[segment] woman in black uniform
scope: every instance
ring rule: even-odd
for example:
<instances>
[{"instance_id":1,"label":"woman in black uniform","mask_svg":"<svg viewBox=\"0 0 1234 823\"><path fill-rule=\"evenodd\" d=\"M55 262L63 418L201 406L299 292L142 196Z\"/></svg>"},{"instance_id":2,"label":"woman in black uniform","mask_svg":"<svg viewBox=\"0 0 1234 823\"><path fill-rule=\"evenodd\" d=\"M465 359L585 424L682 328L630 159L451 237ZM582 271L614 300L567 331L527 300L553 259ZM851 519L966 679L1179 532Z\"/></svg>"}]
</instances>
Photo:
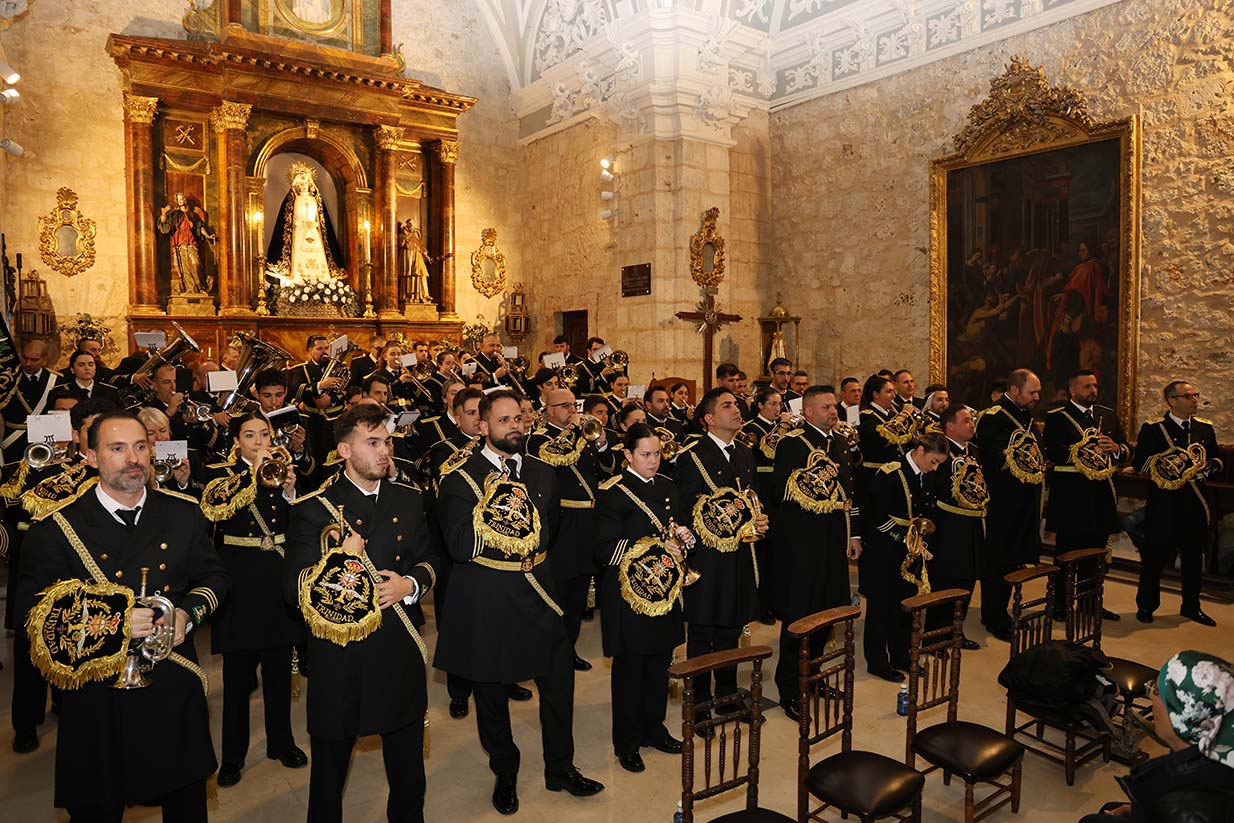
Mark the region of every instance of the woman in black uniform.
<instances>
[{"instance_id":1,"label":"woman in black uniform","mask_svg":"<svg viewBox=\"0 0 1234 823\"><path fill-rule=\"evenodd\" d=\"M685 641L680 592L684 571L680 563L682 552L695 541L688 529L672 522L673 481L657 473L661 460L661 442L651 428L641 422L627 429L623 442L627 468L601 484L597 502L597 561L610 567L603 576L601 590L603 654L613 658L611 680L614 749L622 767L635 773L645 770L639 747L651 747L673 755L681 752L681 742L672 737L664 725L668 695L668 671L674 649ZM671 540L659 540L671 531Z\"/></svg>"}]
</instances>

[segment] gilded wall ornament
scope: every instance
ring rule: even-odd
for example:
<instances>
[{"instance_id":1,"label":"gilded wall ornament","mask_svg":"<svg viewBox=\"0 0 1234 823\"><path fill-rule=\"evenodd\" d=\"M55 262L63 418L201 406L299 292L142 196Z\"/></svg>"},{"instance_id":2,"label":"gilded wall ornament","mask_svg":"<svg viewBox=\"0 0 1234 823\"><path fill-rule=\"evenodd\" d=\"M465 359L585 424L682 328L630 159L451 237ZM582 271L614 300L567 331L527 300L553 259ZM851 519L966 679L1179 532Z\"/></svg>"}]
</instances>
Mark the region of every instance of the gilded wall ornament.
<instances>
[{"instance_id":1,"label":"gilded wall ornament","mask_svg":"<svg viewBox=\"0 0 1234 823\"><path fill-rule=\"evenodd\" d=\"M400 147L400 143L403 137L404 131L403 127L384 125L379 125L375 133L377 145L381 150L388 151L397 151Z\"/></svg>"},{"instance_id":2,"label":"gilded wall ornament","mask_svg":"<svg viewBox=\"0 0 1234 823\"><path fill-rule=\"evenodd\" d=\"M497 233L495 228L485 228L482 233L482 242L480 247L471 253L471 273L473 285L484 297L491 297L497 294L504 288L506 280L506 263L504 254L496 246L496 237Z\"/></svg>"},{"instance_id":3,"label":"gilded wall ornament","mask_svg":"<svg viewBox=\"0 0 1234 823\"><path fill-rule=\"evenodd\" d=\"M717 223L719 212L718 207L711 207L704 214L700 230L690 237L690 267L691 277L702 288L714 288L722 282L726 271L725 240L718 232Z\"/></svg>"},{"instance_id":4,"label":"gilded wall ornament","mask_svg":"<svg viewBox=\"0 0 1234 823\"><path fill-rule=\"evenodd\" d=\"M230 101L223 101L219 106L211 111L210 117L211 125L216 132L220 132L233 129L242 131L246 129L252 108L250 104L243 104Z\"/></svg>"},{"instance_id":5,"label":"gilded wall ornament","mask_svg":"<svg viewBox=\"0 0 1234 823\"><path fill-rule=\"evenodd\" d=\"M131 122L135 124L142 124L147 125L152 124L157 111L159 99L155 97L148 97L125 93L124 99L124 108Z\"/></svg>"},{"instance_id":6,"label":"gilded wall ornament","mask_svg":"<svg viewBox=\"0 0 1234 823\"><path fill-rule=\"evenodd\" d=\"M436 145L436 149L438 157L441 163L452 165L456 163L461 144L457 141L445 140L441 140Z\"/></svg>"},{"instance_id":7,"label":"gilded wall ornament","mask_svg":"<svg viewBox=\"0 0 1234 823\"><path fill-rule=\"evenodd\" d=\"M66 186L57 191L57 205L49 214L39 218L40 256L44 263L54 270L66 276L73 276L89 269L95 262L94 240L96 233L95 221L85 217L77 210L78 195Z\"/></svg>"}]
</instances>

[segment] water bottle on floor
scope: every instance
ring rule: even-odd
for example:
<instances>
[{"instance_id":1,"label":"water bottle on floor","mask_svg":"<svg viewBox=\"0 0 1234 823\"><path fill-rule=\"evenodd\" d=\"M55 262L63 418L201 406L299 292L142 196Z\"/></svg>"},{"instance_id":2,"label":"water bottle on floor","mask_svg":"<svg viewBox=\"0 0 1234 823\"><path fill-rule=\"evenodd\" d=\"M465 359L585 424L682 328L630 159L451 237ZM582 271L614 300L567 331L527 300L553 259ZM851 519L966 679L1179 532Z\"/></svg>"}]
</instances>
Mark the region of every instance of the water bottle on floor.
<instances>
[{"instance_id":1,"label":"water bottle on floor","mask_svg":"<svg viewBox=\"0 0 1234 823\"><path fill-rule=\"evenodd\" d=\"M907 716L908 712L908 703L909 697L907 684L901 684L897 698L897 706L896 711L899 716Z\"/></svg>"},{"instance_id":2,"label":"water bottle on floor","mask_svg":"<svg viewBox=\"0 0 1234 823\"><path fill-rule=\"evenodd\" d=\"M673 823L683 823L683 803L679 800L677 805L677 809L674 815L673 819Z\"/></svg>"}]
</instances>

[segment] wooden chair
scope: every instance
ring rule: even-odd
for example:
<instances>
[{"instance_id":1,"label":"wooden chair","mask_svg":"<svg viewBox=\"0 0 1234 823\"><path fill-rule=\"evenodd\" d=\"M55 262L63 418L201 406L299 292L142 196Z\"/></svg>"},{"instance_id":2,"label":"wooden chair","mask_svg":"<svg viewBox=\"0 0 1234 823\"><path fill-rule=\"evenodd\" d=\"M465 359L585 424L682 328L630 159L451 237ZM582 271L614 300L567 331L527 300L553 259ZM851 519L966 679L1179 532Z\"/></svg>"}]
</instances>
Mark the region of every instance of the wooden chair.
<instances>
[{"instance_id":1,"label":"wooden chair","mask_svg":"<svg viewBox=\"0 0 1234 823\"><path fill-rule=\"evenodd\" d=\"M960 775L965 781L965 823L983 819L1009 802L1012 812L1018 812L1021 793L1021 775L1024 747L1005 735L982 725L958 720L961 650L963 636L962 605L969 592L962 589L949 589L904 599L901 606L912 615L906 742L906 765L914 768L917 755L933 765L922 773L942 769L944 785L949 785L952 773ZM954 608L951 626L926 631L927 610L949 604ZM920 714L941 706L947 706L947 720L918 731ZM980 801L975 801L974 791L976 784L990 784L996 789Z\"/></svg>"},{"instance_id":2,"label":"wooden chair","mask_svg":"<svg viewBox=\"0 0 1234 823\"><path fill-rule=\"evenodd\" d=\"M707 654L672 664L668 675L683 680L682 699L682 801L683 823L694 823L694 801L709 798L742 786L746 786L746 808L712 819L711 823L796 823L793 818L758 806L758 790L761 726L762 662L774 652L769 646L754 646ZM750 691L698 702L694 700L694 677L747 662L753 665ZM704 788L696 791L694 785L696 733L703 738ZM743 725L748 728L746 773L740 773ZM730 775L728 768L728 752L730 739L732 744ZM715 710L729 707L732 713L722 714ZM717 769L713 769L713 753L718 761Z\"/></svg>"},{"instance_id":3,"label":"wooden chair","mask_svg":"<svg viewBox=\"0 0 1234 823\"><path fill-rule=\"evenodd\" d=\"M1063 569L1066 640L1102 651L1103 606L1104 579L1107 570L1106 549L1094 548L1066 552L1055 559ZM1106 655L1112 667L1103 675L1117 687L1121 709L1117 718L1122 733L1115 739L1111 754L1117 761L1131 765L1147 759L1147 754L1139 749L1146 729L1152 729L1151 702L1146 691L1147 683L1157 678L1158 670L1131 660Z\"/></svg>"},{"instance_id":4,"label":"wooden chair","mask_svg":"<svg viewBox=\"0 0 1234 823\"><path fill-rule=\"evenodd\" d=\"M1005 733L1009 738L1016 739L1031 752L1064 766L1067 786L1074 786L1076 769L1098 755L1108 762L1110 747L1109 735L1086 726L1082 715L1022 699L1017 701L1008 692ZM1052 607L1059 567L1043 564L1010 573L1003 578L1012 591L1012 634L1010 658L1051 640L1054 620ZM1045 592L1039 597L1025 600L1025 584L1045 578ZM1063 733L1063 746L1045 738L1046 726ZM1017 725L1018 715L1022 712L1030 717L1026 722Z\"/></svg>"},{"instance_id":5,"label":"wooden chair","mask_svg":"<svg viewBox=\"0 0 1234 823\"><path fill-rule=\"evenodd\" d=\"M787 628L789 635L800 640L800 664L798 788L798 823L826 820L820 814L828 808L838 809L845 818L852 813L863 823L886 817L919 823L921 814L921 793L925 778L920 772L879 753L852 750L854 674L854 623L861 610L850 605L827 610L796 621ZM817 657L810 657L811 637L828 632L843 623L843 643ZM810 767L810 747L838 733L841 737L841 751ZM811 795L822 803L812 812L809 808Z\"/></svg>"}]
</instances>

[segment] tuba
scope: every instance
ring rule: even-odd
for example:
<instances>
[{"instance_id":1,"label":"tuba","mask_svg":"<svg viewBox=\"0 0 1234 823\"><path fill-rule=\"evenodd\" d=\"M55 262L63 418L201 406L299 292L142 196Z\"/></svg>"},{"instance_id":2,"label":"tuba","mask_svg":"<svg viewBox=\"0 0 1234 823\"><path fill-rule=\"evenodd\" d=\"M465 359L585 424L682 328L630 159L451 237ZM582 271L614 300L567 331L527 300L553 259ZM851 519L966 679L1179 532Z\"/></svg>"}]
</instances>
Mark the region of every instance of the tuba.
<instances>
[{"instance_id":1,"label":"tuba","mask_svg":"<svg viewBox=\"0 0 1234 823\"><path fill-rule=\"evenodd\" d=\"M221 400L221 409L233 414L245 412L251 403L248 393L258 373L269 368L280 368L292 359L291 355L282 348L257 339L253 333L237 332L229 342L240 350L240 356L236 368L238 385Z\"/></svg>"},{"instance_id":2,"label":"tuba","mask_svg":"<svg viewBox=\"0 0 1234 823\"><path fill-rule=\"evenodd\" d=\"M166 483L172 476L175 470L182 461L178 459L164 459L160 460L155 460L151 463L154 478L160 485Z\"/></svg>"},{"instance_id":3,"label":"tuba","mask_svg":"<svg viewBox=\"0 0 1234 823\"><path fill-rule=\"evenodd\" d=\"M174 338L161 350L152 354L133 374L133 378L151 374L154 370L163 365L174 364L186 353L200 351L200 347L192 337L175 321L170 321L176 333Z\"/></svg>"},{"instance_id":4,"label":"tuba","mask_svg":"<svg viewBox=\"0 0 1234 823\"><path fill-rule=\"evenodd\" d=\"M154 665L170 656L173 650L176 627L175 607L168 599L160 595L146 595L149 567L141 567L141 591L134 602L141 607L156 609L162 613L163 625L155 625L153 634L132 646L122 671L113 684L113 688L127 690L145 688L151 684L145 675L153 669Z\"/></svg>"},{"instance_id":5,"label":"tuba","mask_svg":"<svg viewBox=\"0 0 1234 823\"><path fill-rule=\"evenodd\" d=\"M335 358L328 358L322 374L322 381L333 378L338 378L345 387L351 381L351 374L349 366L342 361L350 353L359 349L358 345L349 341L347 349ZM339 393L335 390L330 392L332 397L337 398Z\"/></svg>"}]
</instances>

